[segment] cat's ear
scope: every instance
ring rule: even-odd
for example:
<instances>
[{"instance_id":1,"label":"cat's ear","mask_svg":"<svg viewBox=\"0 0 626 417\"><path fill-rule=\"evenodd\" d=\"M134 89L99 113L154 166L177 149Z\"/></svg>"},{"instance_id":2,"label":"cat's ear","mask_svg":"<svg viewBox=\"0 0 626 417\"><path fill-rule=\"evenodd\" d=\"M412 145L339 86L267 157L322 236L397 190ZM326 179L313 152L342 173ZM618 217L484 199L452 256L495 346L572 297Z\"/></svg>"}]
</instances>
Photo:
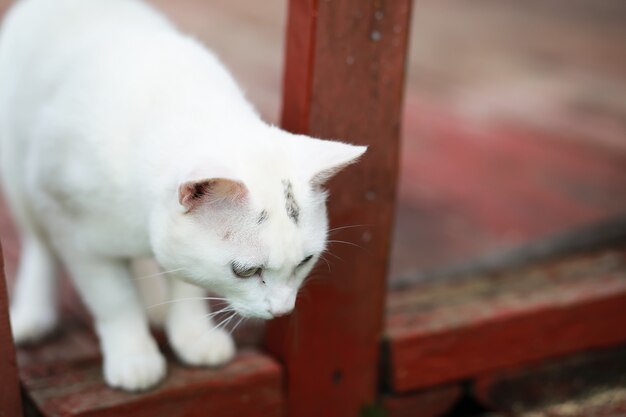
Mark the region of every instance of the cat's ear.
<instances>
[{"instance_id":1,"label":"cat's ear","mask_svg":"<svg viewBox=\"0 0 626 417\"><path fill-rule=\"evenodd\" d=\"M299 137L295 146L295 150L298 154L297 161L301 169L306 180L310 182L313 186L321 186L334 175L341 170L351 164L356 162L367 150L367 146L357 146L335 141L317 139L306 137Z\"/></svg>"},{"instance_id":2,"label":"cat's ear","mask_svg":"<svg viewBox=\"0 0 626 417\"><path fill-rule=\"evenodd\" d=\"M222 178L213 178L211 179L205 179L188 181L183 183L179 186L178 193L179 203L184 207L186 212L191 212L199 207L207 205L228 204L239 204L243 202L247 195L248 191L246 187L242 182L230 179Z\"/></svg>"}]
</instances>

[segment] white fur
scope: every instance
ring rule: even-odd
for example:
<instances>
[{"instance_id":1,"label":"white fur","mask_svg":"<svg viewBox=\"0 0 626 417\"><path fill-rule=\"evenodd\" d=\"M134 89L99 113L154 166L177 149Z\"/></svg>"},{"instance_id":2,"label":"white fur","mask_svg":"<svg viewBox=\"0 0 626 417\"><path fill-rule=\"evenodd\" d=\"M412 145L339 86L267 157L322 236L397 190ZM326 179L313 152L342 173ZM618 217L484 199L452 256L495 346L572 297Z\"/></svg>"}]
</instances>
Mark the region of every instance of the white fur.
<instances>
[{"instance_id":1,"label":"white fur","mask_svg":"<svg viewBox=\"0 0 626 417\"><path fill-rule=\"evenodd\" d=\"M165 375L165 362L149 331L146 316L138 300L129 266L130 259L152 255L169 274L170 308L164 321L169 340L181 360L194 365L221 365L235 354L232 339L225 331L213 328L203 296L208 289L225 298L238 314L268 319L292 311L298 289L325 245L327 230L325 195L314 182L358 158L366 148L288 134L261 121L222 64L198 42L179 33L165 18L138 0L20 0L8 14L0 38L0 105L1 171L6 195L22 238L23 249L12 307L12 327L17 343L40 339L56 325L55 274L57 260L63 261L83 299L93 315L103 351L105 380L112 386L130 390L148 389ZM190 211L178 202L180 184L222 178L242 185L243 197L235 201L225 194L219 200L193 200L199 206ZM265 267L262 275L244 279L236 277L231 270L232 261ZM284 181L290 181L299 210L298 224L286 214ZM309 254L314 258L299 269L295 267ZM267 211L267 220L257 225L261 211Z\"/></svg>"}]
</instances>

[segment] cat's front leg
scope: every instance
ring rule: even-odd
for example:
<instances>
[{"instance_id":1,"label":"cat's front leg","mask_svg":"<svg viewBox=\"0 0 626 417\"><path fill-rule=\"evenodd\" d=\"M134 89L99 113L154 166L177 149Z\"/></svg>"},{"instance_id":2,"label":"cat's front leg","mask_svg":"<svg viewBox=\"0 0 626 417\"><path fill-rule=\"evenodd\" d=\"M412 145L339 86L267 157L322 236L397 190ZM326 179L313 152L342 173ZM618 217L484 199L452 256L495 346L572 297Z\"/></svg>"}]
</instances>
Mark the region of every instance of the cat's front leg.
<instances>
[{"instance_id":1,"label":"cat's front leg","mask_svg":"<svg viewBox=\"0 0 626 417\"><path fill-rule=\"evenodd\" d=\"M106 259L98 259L82 256L67 262L69 269L83 300L93 315L104 359L103 368L105 380L110 386L132 391L144 390L153 386L166 375L166 363L149 331L148 324L131 279L128 263L123 261Z\"/></svg>"},{"instance_id":2,"label":"cat's front leg","mask_svg":"<svg viewBox=\"0 0 626 417\"><path fill-rule=\"evenodd\" d=\"M231 335L222 328L215 328L209 314L209 308L205 298L206 291L198 287L173 278L170 283L170 305L166 321L166 331L170 344L180 360L188 365L199 366L219 366L231 360L235 353L235 347Z\"/></svg>"},{"instance_id":3,"label":"cat's front leg","mask_svg":"<svg viewBox=\"0 0 626 417\"><path fill-rule=\"evenodd\" d=\"M55 328L58 320L56 297L56 264L51 252L44 240L35 233L28 233L24 231L25 227L20 224L23 251L20 256L16 287L13 296L13 303L11 307L11 326L15 343L20 344L37 341L45 336Z\"/></svg>"}]
</instances>

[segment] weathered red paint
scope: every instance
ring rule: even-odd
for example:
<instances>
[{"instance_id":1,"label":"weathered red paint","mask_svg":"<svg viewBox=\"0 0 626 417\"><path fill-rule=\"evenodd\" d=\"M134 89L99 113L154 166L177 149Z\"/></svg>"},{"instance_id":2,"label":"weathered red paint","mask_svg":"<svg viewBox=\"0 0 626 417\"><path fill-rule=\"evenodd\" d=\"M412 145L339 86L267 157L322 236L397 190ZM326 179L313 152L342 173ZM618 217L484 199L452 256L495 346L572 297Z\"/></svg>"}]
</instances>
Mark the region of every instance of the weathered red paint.
<instances>
[{"instance_id":1,"label":"weathered red paint","mask_svg":"<svg viewBox=\"0 0 626 417\"><path fill-rule=\"evenodd\" d=\"M471 377L500 368L576 352L596 347L610 346L626 342L626 251L616 250L601 254L580 256L504 274L472 279L462 282L419 287L390 294L386 328L388 350L388 383L395 392L403 392Z\"/></svg>"},{"instance_id":2,"label":"weathered red paint","mask_svg":"<svg viewBox=\"0 0 626 417\"><path fill-rule=\"evenodd\" d=\"M8 417L21 416L21 402L17 369L15 350L13 343L9 319L9 303L4 272L4 262L2 252L2 248L0 245L0 372L2 388L0 390L0 417Z\"/></svg>"},{"instance_id":3,"label":"weathered red paint","mask_svg":"<svg viewBox=\"0 0 626 417\"><path fill-rule=\"evenodd\" d=\"M602 387L586 396L569 398L565 401L553 403L542 407L538 407L526 412L518 409L514 412L509 411L488 413L489 417L554 417L622 417L626 416L626 389L622 386L615 387Z\"/></svg>"},{"instance_id":4,"label":"weathered red paint","mask_svg":"<svg viewBox=\"0 0 626 417\"><path fill-rule=\"evenodd\" d=\"M457 263L464 263L485 255L534 242L554 234L623 214L626 210L626 153L569 137L560 137L555 133L535 131L528 127L477 120L460 111L414 95L408 95L404 109L398 220L396 225L392 263L392 279L415 271L426 272Z\"/></svg>"},{"instance_id":5,"label":"weathered red paint","mask_svg":"<svg viewBox=\"0 0 626 417\"><path fill-rule=\"evenodd\" d=\"M291 131L370 145L368 152L358 164L348 168L331 181L329 211L332 227L362 225L332 232L329 261L331 272L325 272L326 265L321 265L315 274L323 278L307 285L292 317L268 325L267 338L269 348L285 362L288 387L289 416L356 416L363 407L375 403L378 378L377 366L386 287L385 283L394 206L406 45L411 1L407 0L366 2L354 0L340 2L292 0L289 5L284 101L282 125ZM343 245L332 240L351 242Z\"/></svg>"},{"instance_id":6,"label":"weathered red paint","mask_svg":"<svg viewBox=\"0 0 626 417\"><path fill-rule=\"evenodd\" d=\"M170 357L167 379L155 389L144 393L133 394L111 389L104 385L101 373L101 360L96 338L90 331L75 323L67 323L60 333L44 344L26 349L19 349L20 376L29 398L44 415L63 417L96 417L151 416L188 417L221 416L279 417L284 414L283 382L280 366L272 359L251 349L239 353L233 362L224 367L216 369L183 367Z\"/></svg>"},{"instance_id":7,"label":"weathered red paint","mask_svg":"<svg viewBox=\"0 0 626 417\"><path fill-rule=\"evenodd\" d=\"M382 398L382 403L387 417L440 417L450 410L461 397L462 393L462 389L460 385L448 385L450 386L437 387L403 395L388 395Z\"/></svg>"},{"instance_id":8,"label":"weathered red paint","mask_svg":"<svg viewBox=\"0 0 626 417\"><path fill-rule=\"evenodd\" d=\"M589 351L556 359L493 371L478 377L472 383L472 393L475 398L490 409L510 413L517 411L535 409L588 396L593 393L613 387L623 387L623 379L626 374L626 344L615 348ZM622 399L626 405L626 396Z\"/></svg>"}]
</instances>

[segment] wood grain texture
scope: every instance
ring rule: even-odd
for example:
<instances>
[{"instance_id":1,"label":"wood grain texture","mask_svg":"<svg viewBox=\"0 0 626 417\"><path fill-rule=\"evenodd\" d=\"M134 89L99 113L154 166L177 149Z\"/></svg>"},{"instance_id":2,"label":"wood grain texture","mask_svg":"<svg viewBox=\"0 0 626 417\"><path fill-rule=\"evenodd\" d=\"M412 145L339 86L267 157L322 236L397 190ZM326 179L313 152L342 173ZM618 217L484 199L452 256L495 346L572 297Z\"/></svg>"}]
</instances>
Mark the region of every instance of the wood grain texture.
<instances>
[{"instance_id":1,"label":"wood grain texture","mask_svg":"<svg viewBox=\"0 0 626 417\"><path fill-rule=\"evenodd\" d=\"M2 248L0 245L0 376L2 388L0 388L0 417L13 417L22 415L20 392L15 350L11 333L9 317L9 302L4 271L4 259L2 253Z\"/></svg>"},{"instance_id":2,"label":"wood grain texture","mask_svg":"<svg viewBox=\"0 0 626 417\"><path fill-rule=\"evenodd\" d=\"M268 347L285 362L288 387L288 408L290 416L356 416L362 408L375 402L378 376L377 367L382 324L392 219L394 211L406 45L411 2L407 0L389 1L328 1L290 0L282 125L289 130L324 138L333 138L370 146L369 150L359 163L346 169L330 182L329 214L332 227L362 225L332 232L330 240L329 272L320 267L315 274L323 276L307 285L292 317L271 323L267 332ZM331 241L348 241L348 245Z\"/></svg>"},{"instance_id":3,"label":"wood grain texture","mask_svg":"<svg viewBox=\"0 0 626 417\"><path fill-rule=\"evenodd\" d=\"M284 406L282 373L279 365L267 356L252 350L245 350L239 353L233 362L223 367L213 369L184 367L173 359L168 351L168 374L164 382L153 390L143 393L129 393L111 389L104 384L101 372L101 358L97 341L91 330L76 322L67 322L62 330L44 344L19 350L20 376L30 401L44 416L73 417L114 417L134 416L200 417L209 416L232 417L279 417L283 415Z\"/></svg>"},{"instance_id":4,"label":"wood grain texture","mask_svg":"<svg viewBox=\"0 0 626 417\"><path fill-rule=\"evenodd\" d=\"M626 342L626 253L623 249L591 255L584 255L525 268L521 270L477 278L462 282L419 287L390 295L386 329L389 372L386 380L395 392L402 392L472 377L499 369L598 347L607 347Z\"/></svg>"},{"instance_id":5,"label":"wood grain texture","mask_svg":"<svg viewBox=\"0 0 626 417\"><path fill-rule=\"evenodd\" d=\"M586 396L570 398L562 402L553 402L549 405L531 410L525 411L489 413L482 417L622 417L626 416L626 389L622 385L617 387L602 387Z\"/></svg>"},{"instance_id":6,"label":"wood grain texture","mask_svg":"<svg viewBox=\"0 0 626 417\"><path fill-rule=\"evenodd\" d=\"M503 369L488 373L477 378L472 384L472 390L475 398L490 409L508 413L524 410L533 410L550 406L554 404L584 398L600 391L618 387L625 388L626 378L626 344L615 348L589 351L565 357L512 368ZM626 396L621 400L626 403Z\"/></svg>"}]
</instances>

